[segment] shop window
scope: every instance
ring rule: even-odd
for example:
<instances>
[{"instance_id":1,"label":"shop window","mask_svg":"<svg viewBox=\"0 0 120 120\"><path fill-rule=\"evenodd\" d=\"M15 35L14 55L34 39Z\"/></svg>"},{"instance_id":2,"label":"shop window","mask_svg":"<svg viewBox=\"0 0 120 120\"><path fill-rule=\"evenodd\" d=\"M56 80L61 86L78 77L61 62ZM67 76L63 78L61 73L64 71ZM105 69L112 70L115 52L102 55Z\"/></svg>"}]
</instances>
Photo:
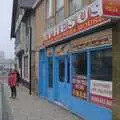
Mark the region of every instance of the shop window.
<instances>
[{"instance_id":1,"label":"shop window","mask_svg":"<svg viewBox=\"0 0 120 120\"><path fill-rule=\"evenodd\" d=\"M69 0L70 2L69 1L70 5L69 4L70 8L69 6L70 14L71 15L73 14L82 8L83 6L83 0Z\"/></svg>"},{"instance_id":2,"label":"shop window","mask_svg":"<svg viewBox=\"0 0 120 120\"><path fill-rule=\"evenodd\" d=\"M64 0L57 0L56 3L56 22L57 24L64 20Z\"/></svg>"},{"instance_id":3,"label":"shop window","mask_svg":"<svg viewBox=\"0 0 120 120\"><path fill-rule=\"evenodd\" d=\"M99 106L105 107L111 109L112 109L112 49L105 49L103 50L92 52L91 61L91 79L90 83L91 81L90 92L90 98L91 102Z\"/></svg>"},{"instance_id":4,"label":"shop window","mask_svg":"<svg viewBox=\"0 0 120 120\"><path fill-rule=\"evenodd\" d=\"M70 62L68 60L67 65L67 83L70 83Z\"/></svg>"},{"instance_id":5,"label":"shop window","mask_svg":"<svg viewBox=\"0 0 120 120\"><path fill-rule=\"evenodd\" d=\"M79 54L75 54L73 55L72 68L72 83L73 81L72 86L72 90L73 96L80 97L78 98L85 99L86 101L87 97L87 58L86 53L83 53Z\"/></svg>"},{"instance_id":6,"label":"shop window","mask_svg":"<svg viewBox=\"0 0 120 120\"><path fill-rule=\"evenodd\" d=\"M91 60L92 64L91 67L92 67L91 72L91 79L96 80L108 81L112 81L112 50L110 49L106 50L104 50L98 51L92 54L92 58L91 56L92 62Z\"/></svg>"},{"instance_id":7,"label":"shop window","mask_svg":"<svg viewBox=\"0 0 120 120\"><path fill-rule=\"evenodd\" d=\"M52 57L49 57L48 60L48 74L49 72L48 79L48 86L49 88L53 88L53 61Z\"/></svg>"},{"instance_id":8,"label":"shop window","mask_svg":"<svg viewBox=\"0 0 120 120\"><path fill-rule=\"evenodd\" d=\"M60 58L59 63L59 81L61 82L65 82L65 62L64 58Z\"/></svg>"}]
</instances>

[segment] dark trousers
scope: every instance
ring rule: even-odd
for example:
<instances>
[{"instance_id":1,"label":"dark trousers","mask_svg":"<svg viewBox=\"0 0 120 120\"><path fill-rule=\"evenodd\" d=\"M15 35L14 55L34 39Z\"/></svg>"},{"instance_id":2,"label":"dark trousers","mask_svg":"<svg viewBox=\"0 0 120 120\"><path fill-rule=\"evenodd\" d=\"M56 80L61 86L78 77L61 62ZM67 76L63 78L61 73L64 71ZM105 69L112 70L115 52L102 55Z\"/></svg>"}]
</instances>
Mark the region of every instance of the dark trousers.
<instances>
[{"instance_id":1,"label":"dark trousers","mask_svg":"<svg viewBox=\"0 0 120 120\"><path fill-rule=\"evenodd\" d=\"M16 97L17 93L16 92L16 86L11 86L11 97Z\"/></svg>"}]
</instances>

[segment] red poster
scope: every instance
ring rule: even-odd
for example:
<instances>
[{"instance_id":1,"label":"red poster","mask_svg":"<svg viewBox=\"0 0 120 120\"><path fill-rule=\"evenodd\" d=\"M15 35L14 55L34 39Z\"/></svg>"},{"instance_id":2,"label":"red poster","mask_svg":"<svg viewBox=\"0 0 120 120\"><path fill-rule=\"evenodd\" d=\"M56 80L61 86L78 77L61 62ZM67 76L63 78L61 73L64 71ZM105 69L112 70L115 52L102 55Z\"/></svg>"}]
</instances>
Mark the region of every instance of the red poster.
<instances>
[{"instance_id":1,"label":"red poster","mask_svg":"<svg viewBox=\"0 0 120 120\"><path fill-rule=\"evenodd\" d=\"M82 99L86 100L87 98L87 88L86 77L81 75L78 75L73 77L72 91L73 96L78 97L81 99Z\"/></svg>"},{"instance_id":2,"label":"red poster","mask_svg":"<svg viewBox=\"0 0 120 120\"><path fill-rule=\"evenodd\" d=\"M102 0L103 8L103 14L106 16L119 17L120 17L120 0Z\"/></svg>"}]
</instances>

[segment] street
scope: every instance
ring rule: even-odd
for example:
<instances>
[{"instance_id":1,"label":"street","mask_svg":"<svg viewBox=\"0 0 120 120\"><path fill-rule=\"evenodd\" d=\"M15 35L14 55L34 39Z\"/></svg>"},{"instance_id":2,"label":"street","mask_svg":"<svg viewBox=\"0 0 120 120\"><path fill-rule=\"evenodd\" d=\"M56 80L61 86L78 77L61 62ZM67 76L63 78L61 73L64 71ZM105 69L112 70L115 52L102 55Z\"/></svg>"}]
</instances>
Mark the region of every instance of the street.
<instances>
[{"instance_id":1,"label":"street","mask_svg":"<svg viewBox=\"0 0 120 120\"><path fill-rule=\"evenodd\" d=\"M2 117L0 120L82 120L82 119L76 116L70 112L46 100L40 98L34 94L31 97L29 94L28 89L24 87L21 84L17 89L17 95L18 95L16 99L15 100L10 98L9 99L10 93L10 91L8 85L5 83L0 86L0 102L2 105L0 104L0 113Z\"/></svg>"}]
</instances>

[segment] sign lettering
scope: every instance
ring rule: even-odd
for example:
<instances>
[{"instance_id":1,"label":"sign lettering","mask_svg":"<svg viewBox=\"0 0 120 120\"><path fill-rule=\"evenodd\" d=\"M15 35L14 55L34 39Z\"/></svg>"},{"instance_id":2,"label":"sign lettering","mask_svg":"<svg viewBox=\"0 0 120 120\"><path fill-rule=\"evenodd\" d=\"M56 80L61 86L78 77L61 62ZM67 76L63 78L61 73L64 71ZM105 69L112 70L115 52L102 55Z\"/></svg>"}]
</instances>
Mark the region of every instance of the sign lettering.
<instances>
[{"instance_id":1,"label":"sign lettering","mask_svg":"<svg viewBox=\"0 0 120 120\"><path fill-rule=\"evenodd\" d=\"M78 12L74 15L65 20L61 23L56 26L55 27L44 34L44 45L48 46L49 45L62 40L68 37L70 37L76 34L78 34L91 29L93 28L109 22L110 22L110 19L102 17L101 16L100 6L98 0L97 0L91 4Z\"/></svg>"}]
</instances>

